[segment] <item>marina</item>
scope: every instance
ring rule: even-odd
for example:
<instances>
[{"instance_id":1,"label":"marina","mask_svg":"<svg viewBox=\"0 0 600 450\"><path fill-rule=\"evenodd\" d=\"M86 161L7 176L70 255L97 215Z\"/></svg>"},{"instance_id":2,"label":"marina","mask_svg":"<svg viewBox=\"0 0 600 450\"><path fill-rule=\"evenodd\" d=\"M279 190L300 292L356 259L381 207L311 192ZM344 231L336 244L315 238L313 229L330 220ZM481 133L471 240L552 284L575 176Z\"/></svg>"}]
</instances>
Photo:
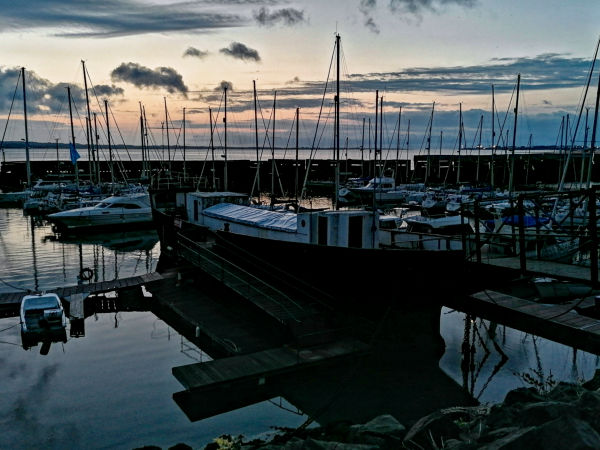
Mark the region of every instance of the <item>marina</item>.
<instances>
[{"instance_id":1,"label":"marina","mask_svg":"<svg viewBox=\"0 0 600 450\"><path fill-rule=\"evenodd\" d=\"M551 31L533 22L542 5L505 5L501 11L492 1L359 2L353 7L341 2L172 2L168 5L142 0L101 6L73 4L68 18L62 7L39 2L35 18L18 7L6 9L7 61L0 69L0 105L5 126L0 141L0 427L3 448L109 449L366 448L600 448L600 210L597 132L600 109L599 40L591 41L592 21L578 20L578 42L571 31L580 8L554 7L564 20ZM72 72L67 60L83 48L87 50ZM582 42L596 43L591 58ZM44 41L44 53L27 43ZM495 28L507 13L512 22Z\"/></svg>"}]
</instances>

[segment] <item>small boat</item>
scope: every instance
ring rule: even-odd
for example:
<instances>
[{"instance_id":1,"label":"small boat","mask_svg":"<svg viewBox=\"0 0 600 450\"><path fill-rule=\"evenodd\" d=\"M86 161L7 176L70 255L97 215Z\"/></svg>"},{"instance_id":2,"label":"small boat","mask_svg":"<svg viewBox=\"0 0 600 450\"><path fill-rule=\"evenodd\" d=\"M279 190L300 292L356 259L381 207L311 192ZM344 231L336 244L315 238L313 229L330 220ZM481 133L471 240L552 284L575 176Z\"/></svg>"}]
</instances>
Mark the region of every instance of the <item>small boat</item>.
<instances>
[{"instance_id":1,"label":"small boat","mask_svg":"<svg viewBox=\"0 0 600 450\"><path fill-rule=\"evenodd\" d=\"M108 197L95 205L90 207L77 208L59 212L48 215L48 220L54 224L60 230L67 230L72 231L93 228L132 225L137 225L148 224L152 222L152 215L148 193L136 193L134 194Z\"/></svg>"},{"instance_id":2,"label":"small boat","mask_svg":"<svg viewBox=\"0 0 600 450\"><path fill-rule=\"evenodd\" d=\"M53 293L44 293L46 294L27 295L22 298L20 309L21 335L23 348L27 349L35 345L41 340L51 340L55 341L56 337L66 342L66 316L59 297Z\"/></svg>"}]
</instances>

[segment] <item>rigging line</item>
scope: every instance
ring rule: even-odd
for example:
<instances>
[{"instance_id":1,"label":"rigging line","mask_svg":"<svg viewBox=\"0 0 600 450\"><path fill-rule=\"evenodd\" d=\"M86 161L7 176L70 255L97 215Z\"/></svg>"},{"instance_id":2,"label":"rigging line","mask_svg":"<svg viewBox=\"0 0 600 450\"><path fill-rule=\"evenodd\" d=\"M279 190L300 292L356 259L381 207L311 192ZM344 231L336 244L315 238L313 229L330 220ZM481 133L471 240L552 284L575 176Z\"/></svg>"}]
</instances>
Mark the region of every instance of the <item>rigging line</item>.
<instances>
[{"instance_id":1,"label":"rigging line","mask_svg":"<svg viewBox=\"0 0 600 450\"><path fill-rule=\"evenodd\" d=\"M1 141L0 142L0 148L2 148L4 143L7 130L15 100L19 84L19 80L21 79L21 71L17 72L19 73L16 85L15 84L15 89L11 103L9 111Z\"/></svg>"},{"instance_id":2,"label":"rigging line","mask_svg":"<svg viewBox=\"0 0 600 450\"><path fill-rule=\"evenodd\" d=\"M335 53L336 46L334 44L334 48L332 52L331 58L325 85L323 92L320 108L312 144L308 164L308 168L311 165L313 157L313 153L315 150L315 142L317 138L320 121L326 94L329 82L329 78L332 70ZM308 177L310 170L306 170L304 178L300 197L301 199L305 198Z\"/></svg>"}]
</instances>

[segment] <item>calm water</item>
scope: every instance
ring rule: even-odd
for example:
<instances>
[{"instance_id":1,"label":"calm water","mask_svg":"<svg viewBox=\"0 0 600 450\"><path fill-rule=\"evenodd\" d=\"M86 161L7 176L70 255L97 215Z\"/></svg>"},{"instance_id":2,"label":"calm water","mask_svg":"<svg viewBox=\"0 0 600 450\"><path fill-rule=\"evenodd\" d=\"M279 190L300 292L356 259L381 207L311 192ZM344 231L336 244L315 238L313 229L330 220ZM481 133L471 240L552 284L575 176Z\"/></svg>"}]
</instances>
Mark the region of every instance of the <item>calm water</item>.
<instances>
[{"instance_id":1,"label":"calm water","mask_svg":"<svg viewBox=\"0 0 600 450\"><path fill-rule=\"evenodd\" d=\"M54 342L45 356L39 345L26 352L21 346L18 317L0 318L0 430L3 448L130 448L151 444L167 447L182 441L199 448L223 433L253 437L272 432L271 426L300 426L308 417L292 412L297 408L310 413L317 410L325 421L356 417L352 414L391 412L401 419L453 404L466 392L482 402L499 402L513 387L526 386L519 374L528 373L540 378L578 382L591 378L598 364L598 356L574 350L553 342L443 308L416 313L400 313L389 327L395 334L386 340L394 347L375 363L360 363L333 372L315 371L314 376L292 381L281 389L284 409L270 402L264 402L197 422L190 422L172 399L172 394L183 389L171 374L172 367L210 359L150 311L96 313L85 319L84 337L71 337L69 323L66 343ZM151 231L89 236L85 239L57 240L46 223L24 216L18 209L0 209L0 293L16 289L42 289L76 283L80 267L92 268L96 280L107 280L150 272L155 269L160 250L156 235ZM437 330L444 340L445 350L442 355L433 344ZM323 404L330 406L324 413Z\"/></svg>"}]
</instances>

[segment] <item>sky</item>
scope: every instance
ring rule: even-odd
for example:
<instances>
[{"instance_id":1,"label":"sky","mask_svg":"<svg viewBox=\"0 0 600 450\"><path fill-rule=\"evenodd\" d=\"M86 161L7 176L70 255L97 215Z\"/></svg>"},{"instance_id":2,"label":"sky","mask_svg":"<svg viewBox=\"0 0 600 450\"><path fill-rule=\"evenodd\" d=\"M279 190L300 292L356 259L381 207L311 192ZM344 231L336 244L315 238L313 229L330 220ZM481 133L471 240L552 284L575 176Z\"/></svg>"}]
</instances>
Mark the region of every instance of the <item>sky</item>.
<instances>
[{"instance_id":1,"label":"sky","mask_svg":"<svg viewBox=\"0 0 600 450\"><path fill-rule=\"evenodd\" d=\"M151 144L181 143L184 107L187 145L208 145L210 137L209 107L213 114L215 143L223 144L224 85L227 89L228 145L255 146L253 81L257 89L260 145L270 141L274 100L276 146L294 145L296 108L300 108L300 145L327 148L333 144L333 109L335 81L334 34L341 35L340 92L340 138L342 147L368 146L368 120L374 141L376 89L383 98L383 147L404 147L409 139L413 149L422 149L431 130L431 147L437 147L442 133L445 147L456 146L461 108L466 147L479 144L491 146L492 84L494 88L496 145L504 145L499 136L512 138L517 74L521 74L516 145L553 145L560 141L569 114L569 143L577 126L576 144L583 145L587 107L590 141L600 62L595 68L583 103L600 31L600 5L597 0L309 0L128 0L28 1L0 0L2 46L0 64L0 118L5 141L24 139L21 67L25 68L29 140L44 142L70 142L67 85L71 87L76 142L85 142L86 109L82 60L87 72L91 114L96 113L101 145L106 143L105 99L108 105L114 144L140 145L140 107L144 108ZM367 131L363 142L363 117Z\"/></svg>"}]
</instances>

